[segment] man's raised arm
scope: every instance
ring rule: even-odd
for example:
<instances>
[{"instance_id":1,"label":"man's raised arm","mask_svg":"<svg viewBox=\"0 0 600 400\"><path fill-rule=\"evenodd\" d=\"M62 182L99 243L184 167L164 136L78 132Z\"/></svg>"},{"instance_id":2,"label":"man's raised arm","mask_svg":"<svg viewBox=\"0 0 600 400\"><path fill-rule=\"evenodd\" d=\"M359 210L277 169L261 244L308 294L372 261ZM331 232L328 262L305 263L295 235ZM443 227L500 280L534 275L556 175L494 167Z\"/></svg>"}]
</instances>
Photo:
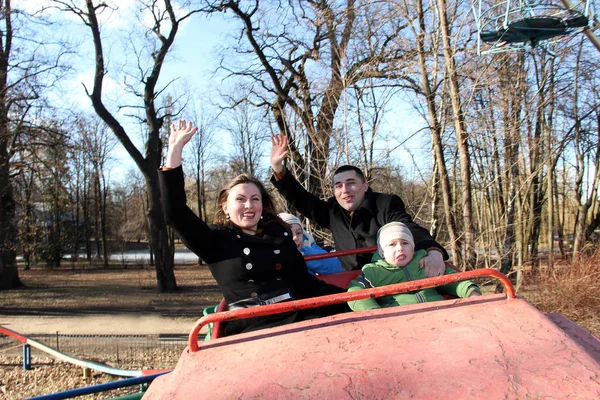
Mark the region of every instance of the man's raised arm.
<instances>
[{"instance_id":1,"label":"man's raised arm","mask_svg":"<svg viewBox=\"0 0 600 400\"><path fill-rule=\"evenodd\" d=\"M303 215L324 228L329 229L329 204L310 193L300 184L286 168L283 163L288 154L288 140L286 135L282 134L277 134L271 136L272 146L270 158L273 174L271 181L273 185L292 207L299 211Z\"/></svg>"}]
</instances>

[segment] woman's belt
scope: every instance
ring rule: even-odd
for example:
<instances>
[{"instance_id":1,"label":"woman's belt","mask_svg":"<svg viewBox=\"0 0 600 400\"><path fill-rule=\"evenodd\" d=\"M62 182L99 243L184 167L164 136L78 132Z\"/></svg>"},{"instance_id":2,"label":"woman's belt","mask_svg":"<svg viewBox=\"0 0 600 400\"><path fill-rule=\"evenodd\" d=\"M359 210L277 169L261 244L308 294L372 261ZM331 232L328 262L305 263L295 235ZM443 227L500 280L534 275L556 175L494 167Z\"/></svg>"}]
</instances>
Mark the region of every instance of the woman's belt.
<instances>
[{"instance_id":1,"label":"woman's belt","mask_svg":"<svg viewBox=\"0 0 600 400\"><path fill-rule=\"evenodd\" d=\"M274 291L267 293L236 301L228 305L230 311L231 310L253 307L272 304L294 299L293 292L288 289L279 289L281 290Z\"/></svg>"}]
</instances>

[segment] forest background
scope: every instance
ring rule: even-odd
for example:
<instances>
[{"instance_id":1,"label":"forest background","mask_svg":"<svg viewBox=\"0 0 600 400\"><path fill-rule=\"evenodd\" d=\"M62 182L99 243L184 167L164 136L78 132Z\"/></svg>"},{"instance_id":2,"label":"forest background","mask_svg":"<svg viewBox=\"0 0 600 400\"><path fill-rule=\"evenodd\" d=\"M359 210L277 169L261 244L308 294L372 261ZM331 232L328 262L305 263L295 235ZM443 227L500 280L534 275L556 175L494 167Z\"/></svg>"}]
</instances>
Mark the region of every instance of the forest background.
<instances>
[{"instance_id":1,"label":"forest background","mask_svg":"<svg viewBox=\"0 0 600 400\"><path fill-rule=\"evenodd\" d=\"M509 273L555 265L560 260L575 259L596 245L600 214L597 189L600 182L600 54L582 34L551 45L552 54L540 47L525 51L477 55L477 36L470 3L444 0L324 1L65 0L17 1L2 0L0 66L0 290L20 286L17 256L26 268L36 261L57 269L66 253L108 267L111 252L147 248L156 270L157 288L162 291L176 290L173 255L177 240L164 223L156 172L163 160L170 122L185 116L200 127L185 157L189 205L202 217L211 221L218 189L230 178L244 171L268 180L269 135L283 131L291 138L289 167L307 189L321 197L331 196L331 171L343 163L361 166L375 190L400 194L414 218L452 253L452 262L462 268L491 267ZM217 30L217 43L206 58L196 59L205 39L202 34L181 41L192 26L207 25ZM171 68L191 57L199 69L180 76ZM328 232L312 227L320 240L329 241Z\"/></svg>"}]
</instances>

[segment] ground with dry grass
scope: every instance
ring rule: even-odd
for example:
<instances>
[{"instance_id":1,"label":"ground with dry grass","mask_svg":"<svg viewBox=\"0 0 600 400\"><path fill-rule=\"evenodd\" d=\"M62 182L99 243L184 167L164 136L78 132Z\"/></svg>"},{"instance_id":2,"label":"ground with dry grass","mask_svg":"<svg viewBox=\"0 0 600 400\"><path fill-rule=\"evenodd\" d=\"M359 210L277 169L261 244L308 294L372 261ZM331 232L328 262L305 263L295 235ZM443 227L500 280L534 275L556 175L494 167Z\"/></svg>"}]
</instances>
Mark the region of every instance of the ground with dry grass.
<instances>
[{"instance_id":1,"label":"ground with dry grass","mask_svg":"<svg viewBox=\"0 0 600 400\"><path fill-rule=\"evenodd\" d=\"M68 266L55 270L40 268L18 272L25 287L8 291L0 291L0 315L51 315L65 312L74 314L83 313L88 315L124 312L139 312L178 316L198 316L205 307L218 303L222 296L217 285L209 271L207 266L181 265L175 268L175 274L178 285L178 291L170 293L159 293L156 289L156 278L155 271L148 267L142 269L134 266L124 269L104 269L96 267L72 267Z\"/></svg>"},{"instance_id":2,"label":"ground with dry grass","mask_svg":"<svg viewBox=\"0 0 600 400\"><path fill-rule=\"evenodd\" d=\"M51 270L36 268L30 271L19 271L26 288L0 292L0 315L51 315L55 313L83 313L87 315L126 312L154 313L174 317L197 317L203 308L217 303L222 298L214 280L205 266L185 265L177 267L175 273L180 290L173 293L158 293L155 289L155 277L153 269L132 267L125 269L111 269L64 267L58 270ZM559 312L600 337L600 253L572 265L566 265L552 269L544 269L535 273L528 272L519 293L544 312ZM102 374L94 374L90 377L83 378L81 368L43 357L33 360L33 368L29 371L23 371L21 357L4 355L0 351L0 399L18 399L107 382L115 378ZM173 368L181 351L171 349L160 352L147 351L139 354L131 368ZM112 397L123 395L125 390L102 393L101 397L92 395L81 397L86 399ZM495 285L488 285L483 292L492 292Z\"/></svg>"},{"instance_id":3,"label":"ground with dry grass","mask_svg":"<svg viewBox=\"0 0 600 400\"><path fill-rule=\"evenodd\" d=\"M600 250L594 253L587 255L573 263L561 263L552 268L543 267L526 275L524 285L519 293L544 313L559 313L583 327L600 339Z\"/></svg>"},{"instance_id":4,"label":"ground with dry grass","mask_svg":"<svg viewBox=\"0 0 600 400\"><path fill-rule=\"evenodd\" d=\"M55 270L36 267L29 271L18 271L24 287L8 291L0 291L0 325L3 315L23 315L32 317L62 315L114 315L136 313L174 317L200 317L203 309L218 303L222 296L207 266L181 265L174 268L179 290L171 293L159 293L156 289L156 276L153 268L133 266L126 268L103 268L67 265ZM0 350L0 399L14 400L108 382L116 378L100 373L93 373L88 377L83 377L82 368L46 357L33 355L31 371L24 371L22 367L22 357ZM156 351L141 351L128 365L128 369L174 368L183 348L164 348ZM88 395L80 398L88 399L113 397L136 391L137 387L106 392L100 396ZM93 354L84 358L106 363L101 354Z\"/></svg>"}]
</instances>

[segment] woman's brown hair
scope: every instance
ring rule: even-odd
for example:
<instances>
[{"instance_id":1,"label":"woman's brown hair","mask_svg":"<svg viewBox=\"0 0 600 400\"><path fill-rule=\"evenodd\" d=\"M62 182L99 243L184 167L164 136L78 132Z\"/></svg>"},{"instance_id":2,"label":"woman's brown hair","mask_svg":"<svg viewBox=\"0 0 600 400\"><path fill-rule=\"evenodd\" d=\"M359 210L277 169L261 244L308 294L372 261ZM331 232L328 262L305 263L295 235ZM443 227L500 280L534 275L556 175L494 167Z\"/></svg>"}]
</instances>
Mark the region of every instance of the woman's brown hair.
<instances>
[{"instance_id":1,"label":"woman's brown hair","mask_svg":"<svg viewBox=\"0 0 600 400\"><path fill-rule=\"evenodd\" d=\"M214 217L214 223L218 225L223 225L232 228L240 228L228 220L222 206L226 202L232 188L241 184L253 184L258 188L261 195L261 199L263 208L263 213L257 228L259 233L266 222L270 222L275 220L287 228L287 226L277 215L274 199L268 192L262 182L256 178L248 174L240 174L228 182L220 192L217 198L217 205Z\"/></svg>"}]
</instances>

